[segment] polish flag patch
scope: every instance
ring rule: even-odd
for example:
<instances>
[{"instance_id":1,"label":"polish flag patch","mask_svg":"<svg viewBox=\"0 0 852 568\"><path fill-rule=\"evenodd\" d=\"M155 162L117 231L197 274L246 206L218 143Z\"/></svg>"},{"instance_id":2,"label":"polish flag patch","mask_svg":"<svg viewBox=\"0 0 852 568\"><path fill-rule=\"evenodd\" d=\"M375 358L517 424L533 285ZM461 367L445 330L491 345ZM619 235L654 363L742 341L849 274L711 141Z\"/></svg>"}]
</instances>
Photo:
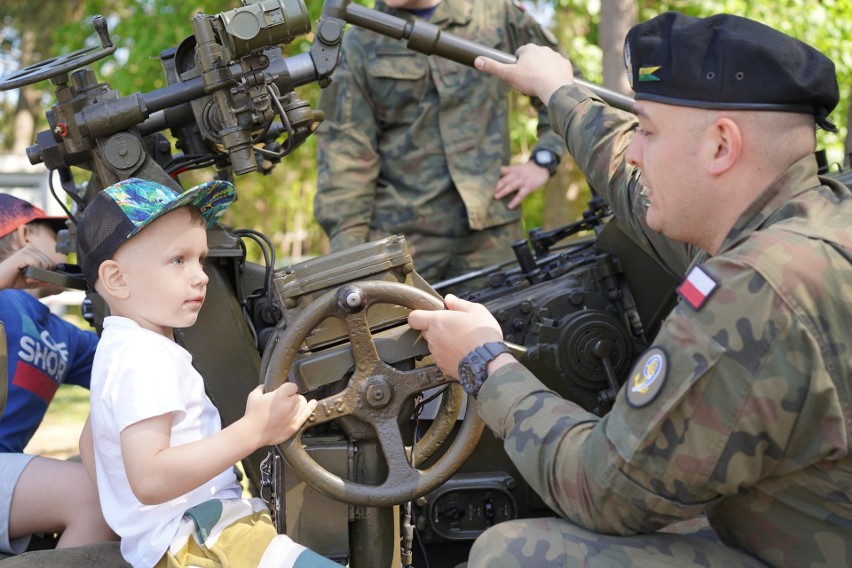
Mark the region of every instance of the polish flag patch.
<instances>
[{"instance_id":1,"label":"polish flag patch","mask_svg":"<svg viewBox=\"0 0 852 568\"><path fill-rule=\"evenodd\" d=\"M695 310L699 310L719 284L711 277L699 266L695 266L689 273L686 279L677 289L678 294Z\"/></svg>"}]
</instances>

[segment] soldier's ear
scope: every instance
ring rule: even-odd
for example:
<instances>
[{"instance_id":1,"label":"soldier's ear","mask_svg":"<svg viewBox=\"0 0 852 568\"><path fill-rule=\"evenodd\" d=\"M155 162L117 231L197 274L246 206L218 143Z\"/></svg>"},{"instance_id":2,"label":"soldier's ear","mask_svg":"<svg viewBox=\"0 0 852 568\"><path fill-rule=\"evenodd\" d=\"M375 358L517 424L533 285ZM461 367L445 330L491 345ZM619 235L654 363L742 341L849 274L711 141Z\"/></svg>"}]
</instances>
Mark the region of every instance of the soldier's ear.
<instances>
[{"instance_id":1,"label":"soldier's ear","mask_svg":"<svg viewBox=\"0 0 852 568\"><path fill-rule=\"evenodd\" d=\"M743 141L741 129L735 121L725 116L721 116L715 120L709 134L713 137L713 153L708 169L709 174L717 176L725 173L735 166L741 157Z\"/></svg>"},{"instance_id":2,"label":"soldier's ear","mask_svg":"<svg viewBox=\"0 0 852 568\"><path fill-rule=\"evenodd\" d=\"M129 295L130 291L123 273L121 263L115 260L111 259L102 262L98 270L98 283L101 289L98 292L106 296L118 299L126 299Z\"/></svg>"}]
</instances>

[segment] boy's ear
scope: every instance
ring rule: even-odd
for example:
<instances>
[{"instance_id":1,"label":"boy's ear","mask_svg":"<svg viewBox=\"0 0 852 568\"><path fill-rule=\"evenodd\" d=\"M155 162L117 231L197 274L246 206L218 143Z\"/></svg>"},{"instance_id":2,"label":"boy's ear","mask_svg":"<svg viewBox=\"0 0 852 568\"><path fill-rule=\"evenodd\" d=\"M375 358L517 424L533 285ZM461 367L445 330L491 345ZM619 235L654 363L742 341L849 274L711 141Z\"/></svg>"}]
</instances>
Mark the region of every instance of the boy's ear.
<instances>
[{"instance_id":1,"label":"boy's ear","mask_svg":"<svg viewBox=\"0 0 852 568\"><path fill-rule=\"evenodd\" d=\"M126 299L129 294L129 289L126 282L121 268L121 264L117 261L111 259L102 262L98 271L98 281L104 292L113 297L121 299Z\"/></svg>"},{"instance_id":2,"label":"boy's ear","mask_svg":"<svg viewBox=\"0 0 852 568\"><path fill-rule=\"evenodd\" d=\"M30 237L31 228L25 223L23 223L15 229L15 241L18 248L24 248L28 244Z\"/></svg>"}]
</instances>

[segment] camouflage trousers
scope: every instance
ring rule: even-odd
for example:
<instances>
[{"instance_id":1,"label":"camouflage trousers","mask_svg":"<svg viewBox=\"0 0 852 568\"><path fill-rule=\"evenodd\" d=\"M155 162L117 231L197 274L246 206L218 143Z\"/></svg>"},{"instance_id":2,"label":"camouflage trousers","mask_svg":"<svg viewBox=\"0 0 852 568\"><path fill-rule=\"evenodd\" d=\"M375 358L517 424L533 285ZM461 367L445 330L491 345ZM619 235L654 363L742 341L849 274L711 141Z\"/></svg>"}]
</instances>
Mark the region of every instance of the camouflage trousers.
<instances>
[{"instance_id":1,"label":"camouflage trousers","mask_svg":"<svg viewBox=\"0 0 852 568\"><path fill-rule=\"evenodd\" d=\"M467 568L556 568L579 567L587 568L640 567L654 568L699 566L707 568L765 568L764 564L742 552L698 536L660 532L651 534L630 536L610 536L589 531L562 519L528 519L504 522L489 529L476 540L470 554Z\"/></svg>"},{"instance_id":2,"label":"camouflage trousers","mask_svg":"<svg viewBox=\"0 0 852 568\"><path fill-rule=\"evenodd\" d=\"M405 238L414 261L416 271L431 285L479 270L515 260L511 245L523 237L523 228L521 222L517 221L478 231L471 230L464 236L447 237L419 234L406 234ZM484 286L483 277L442 290L442 294L451 291L456 293L468 289L477 290ZM371 230L369 240L376 240L388 236L385 232Z\"/></svg>"}]
</instances>

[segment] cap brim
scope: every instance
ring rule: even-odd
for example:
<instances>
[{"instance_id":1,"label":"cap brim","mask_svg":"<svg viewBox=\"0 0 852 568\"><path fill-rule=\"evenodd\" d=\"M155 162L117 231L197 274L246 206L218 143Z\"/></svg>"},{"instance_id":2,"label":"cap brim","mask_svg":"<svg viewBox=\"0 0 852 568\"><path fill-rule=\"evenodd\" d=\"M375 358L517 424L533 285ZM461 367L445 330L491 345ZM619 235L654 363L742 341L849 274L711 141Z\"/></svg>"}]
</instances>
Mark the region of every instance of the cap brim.
<instances>
[{"instance_id":1,"label":"cap brim","mask_svg":"<svg viewBox=\"0 0 852 568\"><path fill-rule=\"evenodd\" d=\"M68 218L66 217L47 217L47 218L38 219L48 223L53 227L56 232L67 228L66 220L67 222Z\"/></svg>"}]
</instances>

